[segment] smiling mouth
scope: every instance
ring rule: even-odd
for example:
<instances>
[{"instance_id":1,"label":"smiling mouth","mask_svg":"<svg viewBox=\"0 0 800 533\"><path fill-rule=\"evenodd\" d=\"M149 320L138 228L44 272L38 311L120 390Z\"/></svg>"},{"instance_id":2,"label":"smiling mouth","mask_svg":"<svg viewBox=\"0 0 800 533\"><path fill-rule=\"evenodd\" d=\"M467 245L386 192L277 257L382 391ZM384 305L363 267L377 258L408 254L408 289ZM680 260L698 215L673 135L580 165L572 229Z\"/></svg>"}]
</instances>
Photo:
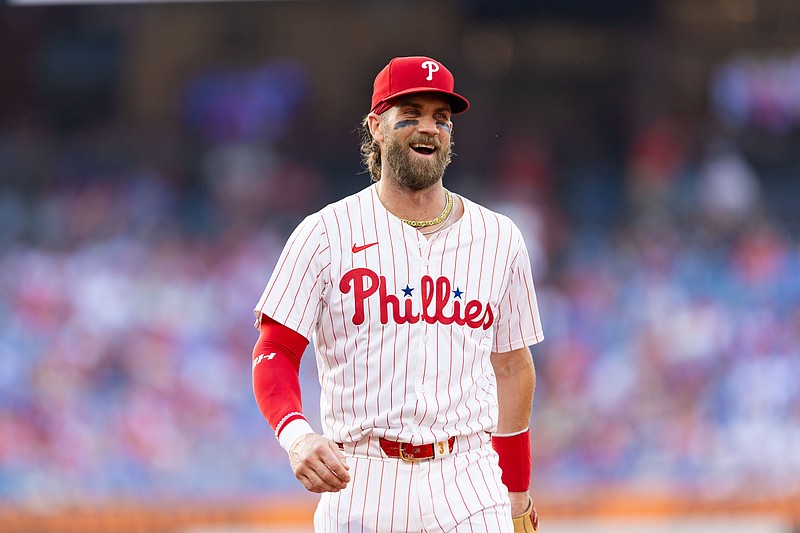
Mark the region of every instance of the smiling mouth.
<instances>
[{"instance_id":1,"label":"smiling mouth","mask_svg":"<svg viewBox=\"0 0 800 533\"><path fill-rule=\"evenodd\" d=\"M412 150L420 154L425 155L431 155L435 152L436 148L434 145L430 144L416 143L412 143L410 146Z\"/></svg>"}]
</instances>

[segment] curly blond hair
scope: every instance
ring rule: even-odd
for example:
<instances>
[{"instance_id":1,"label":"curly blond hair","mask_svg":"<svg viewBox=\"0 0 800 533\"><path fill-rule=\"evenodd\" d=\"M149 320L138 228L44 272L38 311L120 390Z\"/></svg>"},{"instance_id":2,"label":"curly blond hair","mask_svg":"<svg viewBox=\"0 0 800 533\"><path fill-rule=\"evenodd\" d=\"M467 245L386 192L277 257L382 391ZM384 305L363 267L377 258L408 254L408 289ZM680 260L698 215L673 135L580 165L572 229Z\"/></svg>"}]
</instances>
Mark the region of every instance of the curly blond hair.
<instances>
[{"instance_id":1,"label":"curly blond hair","mask_svg":"<svg viewBox=\"0 0 800 533\"><path fill-rule=\"evenodd\" d=\"M360 137L361 143L360 150L362 162L368 171L373 182L379 181L381 176L381 150L380 143L372 137L369 126L368 115L362 121L360 128Z\"/></svg>"}]
</instances>

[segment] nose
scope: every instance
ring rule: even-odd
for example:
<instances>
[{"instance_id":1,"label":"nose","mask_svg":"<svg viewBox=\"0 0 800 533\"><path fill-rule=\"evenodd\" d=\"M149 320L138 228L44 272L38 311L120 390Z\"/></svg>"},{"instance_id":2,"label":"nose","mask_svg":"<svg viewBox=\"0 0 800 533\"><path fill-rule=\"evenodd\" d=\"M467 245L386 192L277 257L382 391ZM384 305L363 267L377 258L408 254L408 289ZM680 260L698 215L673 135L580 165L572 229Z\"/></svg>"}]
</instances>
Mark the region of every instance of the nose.
<instances>
[{"instance_id":1,"label":"nose","mask_svg":"<svg viewBox=\"0 0 800 533\"><path fill-rule=\"evenodd\" d=\"M430 116L425 116L420 118L419 123L418 130L419 132L431 135L435 135L439 132L439 128L437 126L437 122L435 118Z\"/></svg>"}]
</instances>

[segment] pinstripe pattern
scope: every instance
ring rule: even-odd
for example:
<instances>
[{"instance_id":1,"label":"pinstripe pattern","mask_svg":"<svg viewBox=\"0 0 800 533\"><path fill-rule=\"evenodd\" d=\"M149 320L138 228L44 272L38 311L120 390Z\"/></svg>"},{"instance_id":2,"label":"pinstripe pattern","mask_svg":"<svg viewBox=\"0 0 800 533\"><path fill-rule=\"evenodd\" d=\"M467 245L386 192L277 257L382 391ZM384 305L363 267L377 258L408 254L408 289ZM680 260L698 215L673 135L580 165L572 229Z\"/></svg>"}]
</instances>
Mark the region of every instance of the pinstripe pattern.
<instances>
[{"instance_id":1,"label":"pinstripe pattern","mask_svg":"<svg viewBox=\"0 0 800 533\"><path fill-rule=\"evenodd\" d=\"M513 531L506 488L502 485L496 455L490 446L488 434L457 438L453 454L440 459L417 463L408 463L393 459L382 459L377 438L363 439L359 444L346 446L344 451L350 465L351 483L342 492L322 494L314 518L315 532L386 533L437 532L508 533Z\"/></svg>"},{"instance_id":2,"label":"pinstripe pattern","mask_svg":"<svg viewBox=\"0 0 800 533\"><path fill-rule=\"evenodd\" d=\"M313 340L320 379L322 424L325 436L339 443L358 443L366 437L382 437L419 444L445 440L451 436L473 436L495 431L497 422L496 386L489 354L508 351L540 342L543 338L527 251L521 233L511 220L463 198L464 216L450 227L427 239L384 209L373 186L337 202L306 218L290 236L255 311L269 316ZM439 531L436 519L459 525L458 531L483 531L472 514L483 508L488 521L504 488L490 460L447 459L452 469L424 476L424 484L395 460L379 462L360 457L351 468L352 481L346 492L322 496L329 513L340 518L363 515L365 531L371 530L367 525L394 523L397 531L406 531L406 521L422 519L420 531ZM368 499L364 490L394 486L391 505ZM416 469L439 468L445 461L437 460ZM327 518L319 531L337 531ZM423 507L402 507L399 502L417 502ZM451 476L460 471L458 483Z\"/></svg>"},{"instance_id":3,"label":"pinstripe pattern","mask_svg":"<svg viewBox=\"0 0 800 533\"><path fill-rule=\"evenodd\" d=\"M482 431L494 431L496 424L495 382L489 359L491 351L503 352L539 342L543 338L526 248L518 228L508 219L464 199L465 215L453 226L428 241L383 208L373 186L329 206L304 220L291 236L256 309L314 340L322 390L323 429L327 437L339 442L355 441L366 435L376 435L419 444ZM427 276L429 290L448 289L442 315L450 318L458 305L462 315L469 306L490 307L494 319L489 329L436 321L422 315L423 276ZM358 303L357 287L375 291ZM352 324L359 304L363 314L362 324ZM374 246L353 254L352 247L376 242ZM382 306L379 285L392 301ZM340 285L349 272L351 283L342 292ZM435 302L427 305L428 314L434 314ZM389 320L383 325L380 320L382 310ZM416 322L404 321L405 316L417 317ZM407 285L412 296L403 296ZM400 313L401 321L394 320L394 313Z\"/></svg>"}]
</instances>

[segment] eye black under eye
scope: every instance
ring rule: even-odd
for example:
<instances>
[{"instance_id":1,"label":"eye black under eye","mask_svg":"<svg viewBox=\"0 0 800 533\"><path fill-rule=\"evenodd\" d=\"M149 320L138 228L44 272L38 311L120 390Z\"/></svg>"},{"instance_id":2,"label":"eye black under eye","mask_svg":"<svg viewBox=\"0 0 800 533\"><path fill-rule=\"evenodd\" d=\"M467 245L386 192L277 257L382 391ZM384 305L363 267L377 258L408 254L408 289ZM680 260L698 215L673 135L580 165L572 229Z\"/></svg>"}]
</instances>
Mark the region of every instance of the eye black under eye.
<instances>
[{"instance_id":1,"label":"eye black under eye","mask_svg":"<svg viewBox=\"0 0 800 533\"><path fill-rule=\"evenodd\" d=\"M401 120L396 123L394 127L395 130L407 127L413 127L419 125L419 121L418 120L410 119L404 119L406 120Z\"/></svg>"}]
</instances>

